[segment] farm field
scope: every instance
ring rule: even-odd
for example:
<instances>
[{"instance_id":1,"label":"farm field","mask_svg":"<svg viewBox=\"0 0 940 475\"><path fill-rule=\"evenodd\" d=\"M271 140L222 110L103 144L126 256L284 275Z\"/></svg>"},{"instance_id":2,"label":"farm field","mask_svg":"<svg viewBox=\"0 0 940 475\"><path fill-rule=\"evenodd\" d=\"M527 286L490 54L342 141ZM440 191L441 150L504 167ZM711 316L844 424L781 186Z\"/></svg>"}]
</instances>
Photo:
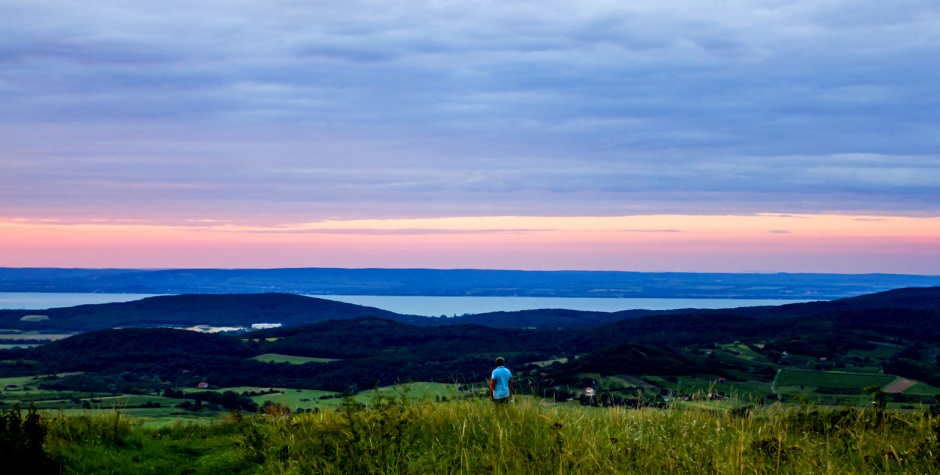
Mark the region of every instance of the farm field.
<instances>
[{"instance_id":1,"label":"farm field","mask_svg":"<svg viewBox=\"0 0 940 475\"><path fill-rule=\"evenodd\" d=\"M240 387L208 388L210 389L188 388L183 390L184 394L193 394L207 391L221 393L230 391L240 394L249 392L251 399L260 404L267 400L294 408L302 408L311 409L325 404L330 407L338 406L342 401L341 393L328 391L273 387L238 386ZM466 392L457 390L454 384L427 382L414 382L360 391L354 396L354 400L365 403L371 399L377 393L407 393L408 397L416 400L429 399L440 397L455 398ZM320 405L312 404L316 401L320 401ZM325 396L330 399L319 399ZM334 403L323 401L336 401Z\"/></svg>"},{"instance_id":2,"label":"farm field","mask_svg":"<svg viewBox=\"0 0 940 475\"><path fill-rule=\"evenodd\" d=\"M917 382L903 378L897 378L897 379L882 389L886 393L895 394L904 392L911 387L917 384Z\"/></svg>"},{"instance_id":3,"label":"farm field","mask_svg":"<svg viewBox=\"0 0 940 475\"><path fill-rule=\"evenodd\" d=\"M70 415L119 410L126 416L142 418L145 422L161 421L165 423L182 418L188 420L214 419L228 411L205 408L195 412L183 410L176 407L186 400L155 395L115 395L74 391L61 391L38 388L44 377L35 376L0 378L0 407L25 406L32 404L42 411L62 411ZM187 395L208 392L224 393L228 391L251 394L250 399L261 406L266 400L294 410L335 409L342 405L343 399L339 393L319 390L242 386L238 387L199 389L201 388L185 388L182 392ZM362 404L369 404L379 393L397 397L403 393L415 401L452 399L471 393L465 390L459 392L454 384L418 382L372 389L360 392L352 399Z\"/></svg>"},{"instance_id":4,"label":"farm field","mask_svg":"<svg viewBox=\"0 0 940 475\"><path fill-rule=\"evenodd\" d=\"M922 395L935 396L940 395L940 389L921 382L919 382L904 391L904 394Z\"/></svg>"},{"instance_id":5,"label":"farm field","mask_svg":"<svg viewBox=\"0 0 940 475\"><path fill-rule=\"evenodd\" d=\"M845 372L855 373L878 374L883 374L883 368L879 366L864 366L850 365L846 365Z\"/></svg>"},{"instance_id":6,"label":"farm field","mask_svg":"<svg viewBox=\"0 0 940 475\"><path fill-rule=\"evenodd\" d=\"M851 355L879 359L886 359L891 357L903 350L903 346L886 343L876 343L877 348L873 350L852 349L848 353Z\"/></svg>"},{"instance_id":7,"label":"farm field","mask_svg":"<svg viewBox=\"0 0 940 475\"><path fill-rule=\"evenodd\" d=\"M759 381L732 381L720 383L715 379L696 378L683 376L669 379L657 376L645 376L644 379L658 383L661 387L669 390L675 395L685 395L694 396L700 399L709 393L723 393L728 397L743 403L748 403L760 400L771 394L771 384Z\"/></svg>"},{"instance_id":8,"label":"farm field","mask_svg":"<svg viewBox=\"0 0 940 475\"><path fill-rule=\"evenodd\" d=\"M0 350L5 350L23 348L33 348L41 345L40 344L24 343L0 343Z\"/></svg>"},{"instance_id":9,"label":"farm field","mask_svg":"<svg viewBox=\"0 0 940 475\"><path fill-rule=\"evenodd\" d=\"M74 335L74 333L47 333L25 332L20 332L18 331L10 333L5 333L0 330L0 341L5 340L13 341L20 340L32 340L55 341L63 339Z\"/></svg>"},{"instance_id":10,"label":"farm field","mask_svg":"<svg viewBox=\"0 0 940 475\"><path fill-rule=\"evenodd\" d=\"M779 389L784 387L805 386L832 388L856 388L860 389L869 386L884 386L892 382L895 378L894 376L833 371L811 371L805 370L783 369L778 374L775 380L775 386Z\"/></svg>"},{"instance_id":11,"label":"farm field","mask_svg":"<svg viewBox=\"0 0 940 475\"><path fill-rule=\"evenodd\" d=\"M251 359L258 361L270 363L285 363L294 364L317 363L324 363L337 361L341 361L337 359L323 358L306 357L285 355L269 353L252 357Z\"/></svg>"},{"instance_id":12,"label":"farm field","mask_svg":"<svg viewBox=\"0 0 940 475\"><path fill-rule=\"evenodd\" d=\"M648 390L656 389L656 386L642 379L625 374L615 374L606 378L614 381L615 382L619 382L629 388L640 388Z\"/></svg>"},{"instance_id":13,"label":"farm field","mask_svg":"<svg viewBox=\"0 0 940 475\"><path fill-rule=\"evenodd\" d=\"M769 359L765 356L757 353L746 345L742 344L725 344L723 345L718 345L712 349L701 351L706 355L719 361L731 364L750 366L757 364L770 364Z\"/></svg>"},{"instance_id":14,"label":"farm field","mask_svg":"<svg viewBox=\"0 0 940 475\"><path fill-rule=\"evenodd\" d=\"M785 399L806 396L808 401L822 406L852 406L863 407L871 402L871 396L865 393L865 388L875 386L892 393L897 392L908 397L898 400L891 400L889 407L896 408L910 408L914 404L927 404L934 403L934 396L940 395L940 390L922 382L910 381L904 384L911 386L903 389L901 385L907 380L892 375L848 372L783 369L778 373L774 387L777 394ZM904 391L895 390L893 386Z\"/></svg>"},{"instance_id":15,"label":"farm field","mask_svg":"<svg viewBox=\"0 0 940 475\"><path fill-rule=\"evenodd\" d=\"M220 387L214 387L210 386L209 388L203 388L193 387L183 388L182 391L184 394L188 394L204 392L217 392L219 393L227 391L232 391L240 394L244 392L252 393L253 392L259 393L273 391L280 391L284 389L266 387L250 386Z\"/></svg>"},{"instance_id":16,"label":"farm field","mask_svg":"<svg viewBox=\"0 0 940 475\"><path fill-rule=\"evenodd\" d=\"M52 341L58 341L73 335L75 333L40 333L27 331L11 330L0 330L0 350L23 348L33 348Z\"/></svg>"},{"instance_id":17,"label":"farm field","mask_svg":"<svg viewBox=\"0 0 940 475\"><path fill-rule=\"evenodd\" d=\"M548 360L538 361L532 362L531 364L541 367L549 366L556 362L564 364L568 362L570 358L565 357L561 358L557 358Z\"/></svg>"}]
</instances>

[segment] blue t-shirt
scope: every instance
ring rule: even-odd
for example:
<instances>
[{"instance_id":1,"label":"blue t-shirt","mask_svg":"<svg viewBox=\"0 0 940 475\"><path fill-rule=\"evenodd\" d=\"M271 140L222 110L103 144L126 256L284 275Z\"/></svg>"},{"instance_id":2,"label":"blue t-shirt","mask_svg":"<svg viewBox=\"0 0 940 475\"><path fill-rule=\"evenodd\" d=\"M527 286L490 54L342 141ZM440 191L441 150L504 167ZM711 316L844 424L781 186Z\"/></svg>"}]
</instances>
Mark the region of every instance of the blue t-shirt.
<instances>
[{"instance_id":1,"label":"blue t-shirt","mask_svg":"<svg viewBox=\"0 0 940 475\"><path fill-rule=\"evenodd\" d=\"M510 397L510 391L509 382L512 376L511 371L503 366L498 366L492 373L491 380L496 380L493 397L495 399L502 399Z\"/></svg>"}]
</instances>

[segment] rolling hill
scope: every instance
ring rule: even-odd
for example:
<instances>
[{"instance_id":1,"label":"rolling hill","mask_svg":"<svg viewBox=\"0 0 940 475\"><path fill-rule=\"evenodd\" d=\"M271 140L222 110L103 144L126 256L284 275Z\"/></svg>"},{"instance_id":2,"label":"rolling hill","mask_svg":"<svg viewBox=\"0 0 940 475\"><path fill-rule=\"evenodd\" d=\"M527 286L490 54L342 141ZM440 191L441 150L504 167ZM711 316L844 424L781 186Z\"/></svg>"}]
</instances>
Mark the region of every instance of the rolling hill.
<instances>
[{"instance_id":1,"label":"rolling hill","mask_svg":"<svg viewBox=\"0 0 940 475\"><path fill-rule=\"evenodd\" d=\"M468 382L483 379L494 355L504 355L535 388L548 380L572 384L608 375L624 374L632 377L693 375L766 384L766 388L782 368L819 373L824 381L826 372L881 372L940 385L940 306L936 305L940 288L896 291L837 302L818 302L775 308L768 316L754 310L661 312L603 323L563 328L494 328L472 323L473 317L445 319L400 316L396 318L418 318L425 326L374 316L354 316L349 313L375 310L340 304L317 307L327 301L280 294L164 297L111 307L104 315L121 315L119 309L135 309L143 315L168 315L183 321L196 315L213 314L213 318L248 321L275 311L294 316L298 322L312 317L296 309L322 308L318 322L258 331L237 337L155 328L93 331L31 349L4 352L0 375L79 371L135 381L143 377L186 386L207 378L219 384L250 384L334 390L411 380ZM249 358L263 353L310 357L327 361L302 364L263 363ZM546 318L570 322L575 316L563 311L545 311ZM87 319L89 314L85 308L71 318ZM136 322L166 322L152 316ZM240 310L226 317L222 307ZM504 323L512 321L511 314L498 317ZM326 319L330 311L340 319Z\"/></svg>"},{"instance_id":2,"label":"rolling hill","mask_svg":"<svg viewBox=\"0 0 940 475\"><path fill-rule=\"evenodd\" d=\"M130 302L90 305L42 310L0 310L0 328L39 331L57 331L80 332L119 327L192 326L196 325L249 327L256 323L280 323L284 325L300 325L326 320L372 316L410 323L424 323L425 317L402 315L379 309L323 299L313 298L289 294L268 293L264 294L217 294L158 296ZM39 321L21 321L26 315L42 315L49 318Z\"/></svg>"}]
</instances>

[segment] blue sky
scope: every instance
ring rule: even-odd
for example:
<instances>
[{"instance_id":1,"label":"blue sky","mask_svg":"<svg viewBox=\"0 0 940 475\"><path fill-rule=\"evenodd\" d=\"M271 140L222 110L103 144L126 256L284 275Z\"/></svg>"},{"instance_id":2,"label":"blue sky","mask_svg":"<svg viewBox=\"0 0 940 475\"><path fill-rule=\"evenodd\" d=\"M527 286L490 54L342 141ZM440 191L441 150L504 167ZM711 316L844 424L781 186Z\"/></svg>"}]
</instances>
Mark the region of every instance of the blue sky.
<instances>
[{"instance_id":1,"label":"blue sky","mask_svg":"<svg viewBox=\"0 0 940 475\"><path fill-rule=\"evenodd\" d=\"M284 1L168 2L0 0L0 217L12 222L123 223L189 226L198 223L276 226L326 221L505 216L753 215L763 213L937 217L940 213L940 11L937 1L698 1L462 2Z\"/></svg>"}]
</instances>

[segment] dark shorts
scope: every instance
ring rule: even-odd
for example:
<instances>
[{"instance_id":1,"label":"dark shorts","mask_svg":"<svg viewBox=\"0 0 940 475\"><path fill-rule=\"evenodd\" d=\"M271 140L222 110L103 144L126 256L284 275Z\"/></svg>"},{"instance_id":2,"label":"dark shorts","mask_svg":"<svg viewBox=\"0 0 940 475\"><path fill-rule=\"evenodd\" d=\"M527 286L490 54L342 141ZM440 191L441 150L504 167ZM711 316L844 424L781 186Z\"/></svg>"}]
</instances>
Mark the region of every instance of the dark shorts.
<instances>
[{"instance_id":1,"label":"dark shorts","mask_svg":"<svg viewBox=\"0 0 940 475\"><path fill-rule=\"evenodd\" d=\"M493 399L494 404L500 405L503 404L507 404L511 399L511 397L507 397L505 398L497 399Z\"/></svg>"}]
</instances>

